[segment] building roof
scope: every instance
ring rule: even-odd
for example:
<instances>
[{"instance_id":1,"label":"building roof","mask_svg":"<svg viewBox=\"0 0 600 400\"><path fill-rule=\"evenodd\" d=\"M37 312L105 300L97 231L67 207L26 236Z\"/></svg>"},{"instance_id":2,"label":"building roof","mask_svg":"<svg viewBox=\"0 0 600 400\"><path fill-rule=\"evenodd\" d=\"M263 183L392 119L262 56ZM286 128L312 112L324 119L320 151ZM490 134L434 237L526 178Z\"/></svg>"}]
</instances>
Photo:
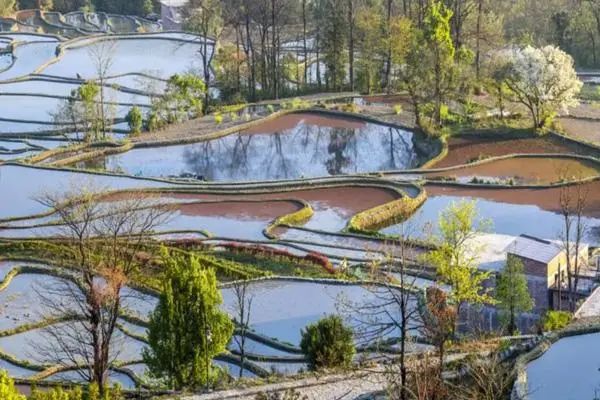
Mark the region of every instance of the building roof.
<instances>
[{"instance_id":1,"label":"building roof","mask_svg":"<svg viewBox=\"0 0 600 400\"><path fill-rule=\"evenodd\" d=\"M512 243L508 245L504 252L547 264L551 261L563 251L563 247L559 243L552 241L541 239L531 236L522 234L515 239Z\"/></svg>"}]
</instances>

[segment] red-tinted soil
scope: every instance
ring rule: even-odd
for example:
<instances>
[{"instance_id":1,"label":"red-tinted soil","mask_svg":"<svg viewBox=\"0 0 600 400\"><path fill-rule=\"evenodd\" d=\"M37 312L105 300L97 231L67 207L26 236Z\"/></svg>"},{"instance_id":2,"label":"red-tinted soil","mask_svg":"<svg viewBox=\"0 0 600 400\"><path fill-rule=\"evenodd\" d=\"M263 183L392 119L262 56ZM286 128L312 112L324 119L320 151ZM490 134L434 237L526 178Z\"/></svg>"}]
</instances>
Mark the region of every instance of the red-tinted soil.
<instances>
[{"instance_id":1,"label":"red-tinted soil","mask_svg":"<svg viewBox=\"0 0 600 400\"><path fill-rule=\"evenodd\" d=\"M476 197L494 201L503 202L513 204L523 204L536 205L541 208L549 211L560 212L559 200L561 188L541 189L521 189L515 188L499 189L491 187L489 188L465 188L446 185L427 185L426 191L430 196L443 195L457 196ZM584 191L587 195L586 204L586 210L585 215L593 217L600 217L600 181L596 181L583 185Z\"/></svg>"},{"instance_id":2,"label":"red-tinted soil","mask_svg":"<svg viewBox=\"0 0 600 400\"><path fill-rule=\"evenodd\" d=\"M335 128L356 129L363 128L366 124L365 122L357 119L340 117L314 113L293 113L269 120L254 126L244 131L244 133L252 134L263 133L261 134L279 132L292 129L302 122L323 127Z\"/></svg>"},{"instance_id":3,"label":"red-tinted soil","mask_svg":"<svg viewBox=\"0 0 600 400\"><path fill-rule=\"evenodd\" d=\"M513 139L499 138L463 137L451 138L448 143L449 147L448 155L432 168L439 168L463 164L483 157L489 157L500 156L510 154L525 154L530 153L553 154L564 154L597 155L597 152L581 145L570 143L554 136L546 136L544 137L520 138Z\"/></svg>"},{"instance_id":4,"label":"red-tinted soil","mask_svg":"<svg viewBox=\"0 0 600 400\"><path fill-rule=\"evenodd\" d=\"M530 183L545 184L558 182L562 178L570 179L571 177L584 178L600 175L600 169L597 164L590 161L562 158L534 158L525 157L500 160L439 173L428 174L427 176L436 177L444 176L465 177L476 176L483 177L504 178L502 179L514 178L519 183Z\"/></svg>"},{"instance_id":5,"label":"red-tinted soil","mask_svg":"<svg viewBox=\"0 0 600 400\"><path fill-rule=\"evenodd\" d=\"M276 218L296 211L300 209L300 205L294 202L282 201L268 201L264 202L231 202L178 204L176 208L184 215L189 216L219 216L240 219L250 219L271 220Z\"/></svg>"}]
</instances>

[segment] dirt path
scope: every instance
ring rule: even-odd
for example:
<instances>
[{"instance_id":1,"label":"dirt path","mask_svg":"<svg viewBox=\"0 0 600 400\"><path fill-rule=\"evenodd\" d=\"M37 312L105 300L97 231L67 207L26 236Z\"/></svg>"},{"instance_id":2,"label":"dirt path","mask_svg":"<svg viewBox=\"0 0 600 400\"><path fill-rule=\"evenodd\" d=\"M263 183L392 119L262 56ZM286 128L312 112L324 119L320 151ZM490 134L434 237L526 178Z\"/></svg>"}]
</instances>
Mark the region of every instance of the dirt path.
<instances>
[{"instance_id":1,"label":"dirt path","mask_svg":"<svg viewBox=\"0 0 600 400\"><path fill-rule=\"evenodd\" d=\"M253 400L258 393L271 392L281 392L292 389L301 394L301 398L306 395L307 400L348 400L355 399L360 396L366 394L379 391L385 389L385 382L384 375L378 372L364 371L360 371L347 375L335 375L318 378L313 377L282 383L271 384L245 389L236 389L200 395L186 396L181 397L181 400L207 400L228 399Z\"/></svg>"}]
</instances>

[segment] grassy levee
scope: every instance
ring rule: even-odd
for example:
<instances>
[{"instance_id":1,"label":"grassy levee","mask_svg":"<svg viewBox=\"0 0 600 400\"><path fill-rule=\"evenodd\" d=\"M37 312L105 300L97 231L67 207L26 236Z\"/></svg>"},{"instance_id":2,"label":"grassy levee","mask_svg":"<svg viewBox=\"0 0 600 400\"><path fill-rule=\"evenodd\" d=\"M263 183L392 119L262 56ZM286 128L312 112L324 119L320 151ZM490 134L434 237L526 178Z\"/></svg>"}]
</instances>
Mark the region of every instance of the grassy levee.
<instances>
[{"instance_id":1,"label":"grassy levee","mask_svg":"<svg viewBox=\"0 0 600 400\"><path fill-rule=\"evenodd\" d=\"M370 234L386 226L404 221L414 214L427 198L427 192L423 188L415 198L405 195L398 199L361 212L353 216L348 223L346 230L350 232L362 234Z\"/></svg>"}]
</instances>

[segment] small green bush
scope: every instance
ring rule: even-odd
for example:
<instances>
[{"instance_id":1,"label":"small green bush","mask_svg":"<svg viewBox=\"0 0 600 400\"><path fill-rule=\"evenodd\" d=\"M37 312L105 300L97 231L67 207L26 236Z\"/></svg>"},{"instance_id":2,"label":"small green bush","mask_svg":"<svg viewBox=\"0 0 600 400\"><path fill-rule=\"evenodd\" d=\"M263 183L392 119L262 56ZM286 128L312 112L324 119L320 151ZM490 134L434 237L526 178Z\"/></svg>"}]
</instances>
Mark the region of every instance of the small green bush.
<instances>
[{"instance_id":1,"label":"small green bush","mask_svg":"<svg viewBox=\"0 0 600 400\"><path fill-rule=\"evenodd\" d=\"M395 104L393 107L394 112L396 115L400 115L403 111L403 108L401 104Z\"/></svg>"},{"instance_id":2,"label":"small green bush","mask_svg":"<svg viewBox=\"0 0 600 400\"><path fill-rule=\"evenodd\" d=\"M148 121L147 119L146 129L149 131L154 131L159 129L163 127L164 125L162 121L158 115L155 111L151 111L148 115Z\"/></svg>"},{"instance_id":3,"label":"small green bush","mask_svg":"<svg viewBox=\"0 0 600 400\"><path fill-rule=\"evenodd\" d=\"M143 126L143 116L141 111L139 107L133 106L129 111L126 117L126 120L129 126L130 130L132 134L140 134Z\"/></svg>"},{"instance_id":4,"label":"small green bush","mask_svg":"<svg viewBox=\"0 0 600 400\"><path fill-rule=\"evenodd\" d=\"M66 389L59 387L53 388L49 390L39 390L34 387L27 400L124 400L121 389L118 385L113 387L107 387L104 392L104 395L100 395L100 391L98 390L98 386L94 384L91 384L84 388L80 386L76 386L70 389Z\"/></svg>"},{"instance_id":5,"label":"small green bush","mask_svg":"<svg viewBox=\"0 0 600 400\"><path fill-rule=\"evenodd\" d=\"M564 311L560 311L548 310L544 315L541 322L543 331L547 332L562 329L568 325L571 320L572 315L568 312Z\"/></svg>"},{"instance_id":6,"label":"small green bush","mask_svg":"<svg viewBox=\"0 0 600 400\"><path fill-rule=\"evenodd\" d=\"M351 365L355 350L352 329L345 326L341 316L330 315L313 324L308 325L302 332L301 348L306 356L308 360L309 367L314 370L324 368L347 368Z\"/></svg>"},{"instance_id":7,"label":"small green bush","mask_svg":"<svg viewBox=\"0 0 600 400\"><path fill-rule=\"evenodd\" d=\"M359 111L359 107L355 104L352 102L344 104L340 107L341 111L351 113L358 113Z\"/></svg>"},{"instance_id":8,"label":"small green bush","mask_svg":"<svg viewBox=\"0 0 600 400\"><path fill-rule=\"evenodd\" d=\"M26 400L25 396L21 394L17 390L14 385L14 381L9 377L6 371L0 369L0 398L4 400Z\"/></svg>"},{"instance_id":9,"label":"small green bush","mask_svg":"<svg viewBox=\"0 0 600 400\"><path fill-rule=\"evenodd\" d=\"M215 123L218 125L221 125L223 122L223 115L220 113L215 113L214 116Z\"/></svg>"}]
</instances>

